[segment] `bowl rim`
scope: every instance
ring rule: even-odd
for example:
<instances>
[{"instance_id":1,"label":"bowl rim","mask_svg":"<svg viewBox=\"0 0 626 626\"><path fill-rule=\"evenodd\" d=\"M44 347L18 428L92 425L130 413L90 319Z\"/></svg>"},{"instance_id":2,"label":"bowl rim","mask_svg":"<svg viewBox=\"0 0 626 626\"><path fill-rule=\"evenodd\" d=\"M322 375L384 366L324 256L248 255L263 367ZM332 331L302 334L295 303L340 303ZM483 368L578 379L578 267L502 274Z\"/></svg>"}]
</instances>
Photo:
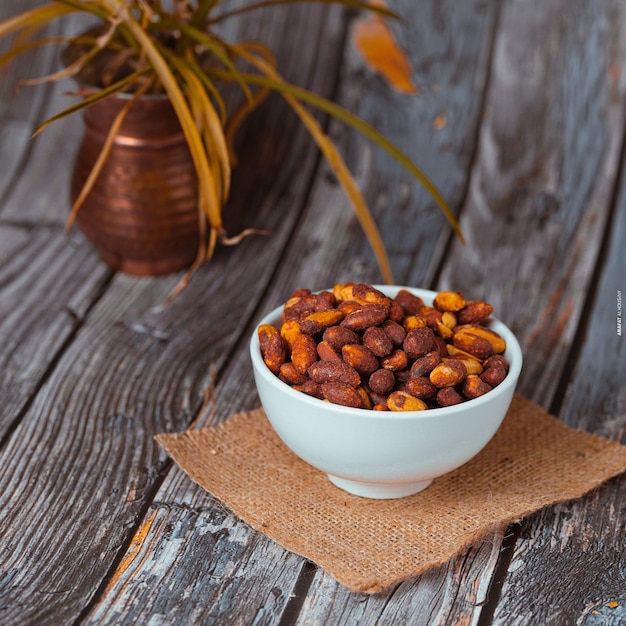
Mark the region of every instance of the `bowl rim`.
<instances>
[{"instance_id":1,"label":"bowl rim","mask_svg":"<svg viewBox=\"0 0 626 626\"><path fill-rule=\"evenodd\" d=\"M477 409L503 395L515 388L521 372L523 361L522 349L515 335L505 323L495 316L490 316L489 321L500 327L496 331L504 336L507 346L508 359L510 367L507 376L502 383L484 395L452 406L431 408L418 411L375 411L371 409L348 407L324 401L294 389L271 372L262 359L258 340L257 329L261 324L270 323L283 312L284 302L262 317L256 324L249 343L250 353L254 371L279 389L281 393L285 393L296 400L319 408L321 403L327 410L343 415L375 420L380 418L401 420L424 419L454 415L466 409ZM371 284L371 286L389 295L385 290L397 291L405 289L418 296L432 300L439 291L401 285L391 285ZM321 289L312 292L319 293L331 289Z\"/></svg>"}]
</instances>

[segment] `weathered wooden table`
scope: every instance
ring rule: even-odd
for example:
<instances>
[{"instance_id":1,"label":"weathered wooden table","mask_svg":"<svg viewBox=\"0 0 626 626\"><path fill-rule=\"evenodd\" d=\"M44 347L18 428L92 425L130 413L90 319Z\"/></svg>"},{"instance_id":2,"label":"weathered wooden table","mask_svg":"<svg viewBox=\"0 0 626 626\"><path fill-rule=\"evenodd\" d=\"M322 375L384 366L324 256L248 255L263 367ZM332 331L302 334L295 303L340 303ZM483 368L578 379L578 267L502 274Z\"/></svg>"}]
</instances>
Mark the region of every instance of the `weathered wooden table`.
<instances>
[{"instance_id":1,"label":"weathered wooden table","mask_svg":"<svg viewBox=\"0 0 626 626\"><path fill-rule=\"evenodd\" d=\"M59 61L41 54L16 64L0 85L0 618L2 625L83 624L626 624L626 476L617 477L578 501L548 508L494 534L447 564L376 596L350 593L320 569L252 530L187 478L154 441L153 435L216 422L258 405L247 352L247 340L261 314L280 303L296 287L324 288L344 280L381 281L375 260L343 194L306 133L278 96L267 101L245 128L226 221L230 234L247 227L270 228L272 236L250 237L234 248L222 248L169 308L157 310L180 276L144 280L110 272L79 233L64 234L69 176L81 124L76 116L52 126L34 141L29 137L38 123L64 106L66 85L14 91L14 76L37 75ZM626 107L626 4L617 0L399 0L388 3L406 19L392 28L410 59L419 93L411 97L395 92L356 55L351 36L354 16L316 4L267 11L237 26L250 37L260 36L276 50L284 76L334 99L374 124L413 157L435 181L461 219L468 245L457 242L427 193L371 145L336 123L328 124L374 212L390 254L396 283L435 288L453 288L489 300L521 339L526 361L519 391L572 426L626 443L626 338L619 331L622 295L626 289L626 208L624 150ZM0 16L8 16L29 3L3 0ZM205 392L214 384L212 401L204 405Z\"/></svg>"}]
</instances>

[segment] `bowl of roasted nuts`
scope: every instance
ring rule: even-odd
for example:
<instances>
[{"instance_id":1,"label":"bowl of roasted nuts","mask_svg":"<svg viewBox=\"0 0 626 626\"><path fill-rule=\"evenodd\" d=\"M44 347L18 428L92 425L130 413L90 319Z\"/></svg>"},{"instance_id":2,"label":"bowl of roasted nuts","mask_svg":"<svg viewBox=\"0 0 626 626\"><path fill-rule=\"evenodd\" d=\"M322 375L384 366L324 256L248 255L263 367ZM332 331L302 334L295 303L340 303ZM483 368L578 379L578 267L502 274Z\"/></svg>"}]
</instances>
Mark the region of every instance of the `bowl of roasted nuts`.
<instances>
[{"instance_id":1,"label":"bowl of roasted nuts","mask_svg":"<svg viewBox=\"0 0 626 626\"><path fill-rule=\"evenodd\" d=\"M427 487L433 480L465 464L489 442L498 429L510 405L522 366L522 354L518 341L506 325L493 316L493 307L487 302L466 299L461 292L447 291L436 292L417 288L356 283L342 283L318 292L298 288L285 303L261 319L250 340L251 359L259 397L268 419L283 442L303 460L327 474L331 482L347 492L367 498L396 498L412 495Z\"/></svg>"}]
</instances>

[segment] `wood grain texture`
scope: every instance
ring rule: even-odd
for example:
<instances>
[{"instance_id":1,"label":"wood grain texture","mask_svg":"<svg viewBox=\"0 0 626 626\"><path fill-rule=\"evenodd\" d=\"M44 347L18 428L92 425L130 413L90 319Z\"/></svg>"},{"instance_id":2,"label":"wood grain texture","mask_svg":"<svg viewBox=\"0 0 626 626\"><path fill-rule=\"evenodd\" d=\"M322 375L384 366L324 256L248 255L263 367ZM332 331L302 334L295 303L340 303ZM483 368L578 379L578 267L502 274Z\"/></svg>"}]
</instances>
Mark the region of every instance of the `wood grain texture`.
<instances>
[{"instance_id":1,"label":"wood grain texture","mask_svg":"<svg viewBox=\"0 0 626 626\"><path fill-rule=\"evenodd\" d=\"M626 536L624 522L626 518L626 476L621 475L580 501L562 505L532 517L524 526L516 547L495 616L495 624L525 624L530 618L537 623L607 624L615 626L626 622ZM616 206L593 304L588 312L583 344L560 413L560 418L568 424L626 444L626 336L618 334L618 291L624 294L626 282L626 191L622 188ZM525 598L543 599L535 602L520 602L522 592Z\"/></svg>"},{"instance_id":2,"label":"wood grain texture","mask_svg":"<svg viewBox=\"0 0 626 626\"><path fill-rule=\"evenodd\" d=\"M519 388L526 396L549 408L583 312L584 296L590 284L606 226L615 185L624 127L624 82L622 69L626 53L621 32L625 19L623 3L606 1L593 4L552 0L548 2L514 1L503 3L479 150L461 223L469 243L463 248L455 243L442 273L440 287L452 287L493 303L497 313L518 335L527 357Z\"/></svg>"},{"instance_id":3,"label":"wood grain texture","mask_svg":"<svg viewBox=\"0 0 626 626\"><path fill-rule=\"evenodd\" d=\"M454 212L459 213L467 187L481 117L493 31L498 11L498 2L478 0L463 3L425 0L395 0L387 4L402 17L399 21L390 23L398 43L406 53L412 68L412 77L418 89L417 94L409 96L395 91L363 62L350 38L347 45L339 96L342 104L375 127L409 156L439 188ZM337 124L332 127L332 133L341 143L349 165L355 173L373 212L387 248L396 282L423 287L431 285L452 231L430 194L402 168L377 147ZM372 254L354 218L333 230L334 236L327 245L336 245L351 265L342 271L340 277L348 277L355 271L373 281L381 281L372 261ZM346 203L335 197L330 198L316 185L317 196L313 198L312 208L332 205L345 212Z\"/></svg>"},{"instance_id":4,"label":"wood grain texture","mask_svg":"<svg viewBox=\"0 0 626 626\"><path fill-rule=\"evenodd\" d=\"M246 134L260 144L263 163L272 171L280 166L280 176L266 178L258 168L259 153L242 163L237 192L229 206L229 220L235 229L250 225L249 220L262 220L273 236L247 238L239 247L219 250L215 259L198 273L187 290L166 311L154 311L181 276L150 280L117 276L61 358L7 442L0 457L0 525L3 529L2 550L9 557L2 563L3 624L15 624L75 621L89 608L117 564L124 570L133 554L132 536L143 537L143 529L161 529L180 524L180 536L191 539L183 562L192 576L197 570L197 549L204 533L189 531L189 517L176 517L176 507L149 507L168 461L151 437L158 432L174 432L187 427L200 407L213 373L225 365L246 321L252 317L284 245L305 202L317 156L306 136L285 113L286 108L277 102L252 120ZM302 564L282 552L272 560L254 550L250 558L261 581L273 562L278 583L258 592L277 606L287 603ZM340 44L341 25L322 7L286 9L292 37L299 42L328 30L330 40ZM315 70L318 46L312 45L284 73L306 68L301 79L323 93L331 92L335 79L332 73ZM126 578L112 573L109 601L97 607L109 619L118 614L115 582ZM205 605L203 587L197 587L195 602L213 615L224 614L224 604ZM236 555L249 531L240 527L233 530L232 555ZM194 528L210 528L211 511ZM224 596L223 583L216 577L215 597ZM189 611L192 605L175 601L177 611ZM249 594L250 583L241 578L239 589ZM261 538L267 552L277 549L268 539ZM333 46L326 44L327 64L334 56ZM144 587L143 570L131 582ZM284 37L281 45L293 49L294 41ZM52 278L40 290L55 288ZM283 33L281 20L274 25ZM228 572L240 565L226 565ZM157 535L160 543L168 535ZM174 578L182 583L177 569ZM287 589L279 594L273 587Z\"/></svg>"},{"instance_id":5,"label":"wood grain texture","mask_svg":"<svg viewBox=\"0 0 626 626\"><path fill-rule=\"evenodd\" d=\"M3 400L3 408L0 414L0 443L34 397L46 375L84 320L85 314L109 276L108 270L99 263L93 251L85 241L78 238L71 244L59 228L43 226L30 230L18 227L0 226L0 367L2 374L0 381L0 394Z\"/></svg>"}]
</instances>

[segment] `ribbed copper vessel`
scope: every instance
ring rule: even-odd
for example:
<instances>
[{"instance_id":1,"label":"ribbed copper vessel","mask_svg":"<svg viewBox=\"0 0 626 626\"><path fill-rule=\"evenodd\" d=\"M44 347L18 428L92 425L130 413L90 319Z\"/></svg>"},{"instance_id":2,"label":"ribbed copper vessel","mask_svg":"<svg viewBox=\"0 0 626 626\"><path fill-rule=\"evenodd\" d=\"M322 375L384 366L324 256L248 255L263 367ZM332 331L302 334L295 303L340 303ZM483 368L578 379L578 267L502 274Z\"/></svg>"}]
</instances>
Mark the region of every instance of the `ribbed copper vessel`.
<instances>
[{"instance_id":1,"label":"ribbed copper vessel","mask_svg":"<svg viewBox=\"0 0 626 626\"><path fill-rule=\"evenodd\" d=\"M77 226L94 244L104 261L114 269L130 274L143 276L164 274L180 270L192 264L198 249L197 180L192 160L182 131L169 100L159 96L146 96L137 100L129 110L104 168L77 215ZM71 191L72 199L76 198L99 154L114 118L127 101L123 95L105 99L84 111L85 131L74 168Z\"/></svg>"}]
</instances>

